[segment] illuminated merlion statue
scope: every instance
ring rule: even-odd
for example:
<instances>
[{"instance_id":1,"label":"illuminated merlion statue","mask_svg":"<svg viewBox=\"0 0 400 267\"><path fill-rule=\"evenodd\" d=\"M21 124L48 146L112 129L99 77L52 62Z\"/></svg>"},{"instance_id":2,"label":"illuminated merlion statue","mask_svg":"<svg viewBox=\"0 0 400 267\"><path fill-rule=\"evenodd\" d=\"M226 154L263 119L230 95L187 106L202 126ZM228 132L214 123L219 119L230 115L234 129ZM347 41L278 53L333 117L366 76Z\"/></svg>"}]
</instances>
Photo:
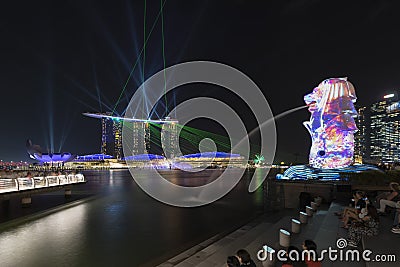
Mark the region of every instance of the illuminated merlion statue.
<instances>
[{"instance_id":1,"label":"illuminated merlion statue","mask_svg":"<svg viewBox=\"0 0 400 267\"><path fill-rule=\"evenodd\" d=\"M311 135L312 140L312 144L309 157L309 163L312 167L322 169L342 168L353 164L354 144L354 134L357 130L354 118L357 114L353 104L356 100L355 90L352 84L345 78L331 78L323 81L309 94L304 97L304 100L309 107L311 115L310 120L303 123Z\"/></svg>"}]
</instances>

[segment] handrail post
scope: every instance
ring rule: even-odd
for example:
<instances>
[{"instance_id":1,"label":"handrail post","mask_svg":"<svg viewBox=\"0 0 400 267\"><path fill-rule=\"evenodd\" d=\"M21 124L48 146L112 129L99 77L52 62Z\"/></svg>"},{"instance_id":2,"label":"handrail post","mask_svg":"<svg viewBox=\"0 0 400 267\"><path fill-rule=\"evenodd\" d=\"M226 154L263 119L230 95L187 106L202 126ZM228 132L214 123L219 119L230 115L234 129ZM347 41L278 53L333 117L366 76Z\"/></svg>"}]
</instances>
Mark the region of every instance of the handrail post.
<instances>
[{"instance_id":1,"label":"handrail post","mask_svg":"<svg viewBox=\"0 0 400 267\"><path fill-rule=\"evenodd\" d=\"M14 180L16 184L17 191L19 191L19 185L18 178L14 178Z\"/></svg>"}]
</instances>

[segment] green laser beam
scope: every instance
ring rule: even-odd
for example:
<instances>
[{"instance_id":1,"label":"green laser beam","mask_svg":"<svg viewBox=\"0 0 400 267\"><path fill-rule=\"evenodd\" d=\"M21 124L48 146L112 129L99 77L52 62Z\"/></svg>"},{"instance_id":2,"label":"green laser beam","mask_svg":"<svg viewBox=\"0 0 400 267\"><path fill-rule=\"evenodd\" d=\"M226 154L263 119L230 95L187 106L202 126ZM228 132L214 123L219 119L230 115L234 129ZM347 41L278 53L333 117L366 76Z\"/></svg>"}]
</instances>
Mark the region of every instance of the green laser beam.
<instances>
[{"instance_id":1,"label":"green laser beam","mask_svg":"<svg viewBox=\"0 0 400 267\"><path fill-rule=\"evenodd\" d=\"M143 49L143 54L142 71L142 75L143 89L142 87L143 92L143 96L145 95L145 83L144 85L145 77L145 71L146 53L146 42L144 42ZM144 0L144 8L143 27L143 33L144 35L143 40L146 40L146 17L147 11L146 13L147 0ZM143 102L142 100L143 106L143 110L145 110L145 98L143 97Z\"/></svg>"},{"instance_id":2,"label":"green laser beam","mask_svg":"<svg viewBox=\"0 0 400 267\"><path fill-rule=\"evenodd\" d=\"M164 1L160 0L161 8L161 24L162 42L162 47L163 65L164 83L164 95L165 99L166 117L168 114L168 106L166 93L166 68L165 49L165 44L164 27L164 23L163 6L163 2Z\"/></svg>"},{"instance_id":3,"label":"green laser beam","mask_svg":"<svg viewBox=\"0 0 400 267\"><path fill-rule=\"evenodd\" d=\"M124 85L123 88L113 109L112 113L113 115L122 97L123 93L124 93L129 82L132 76L133 72L134 72L144 50L144 48L148 41L154 29L156 24L158 21L161 14L161 9L157 16L155 22L154 22L150 31L145 41L144 40L144 45L141 50L136 61L132 68ZM163 8L167 0L165 0L162 6Z\"/></svg>"},{"instance_id":4,"label":"green laser beam","mask_svg":"<svg viewBox=\"0 0 400 267\"><path fill-rule=\"evenodd\" d=\"M188 151L190 151L197 148L202 139L209 138L213 140L220 148L226 152L230 151L232 147L230 138L225 136L202 130L187 126L176 124L176 128L177 127L181 128L180 135L179 137L189 142L181 144L181 148L185 149ZM151 131L150 138L150 142L155 144L161 148L161 131L162 125L154 123L149 123L150 131ZM263 157L260 153L262 152L260 147L255 144L250 144L251 147L249 157L251 158L255 158L256 162L262 162Z\"/></svg>"}]
</instances>

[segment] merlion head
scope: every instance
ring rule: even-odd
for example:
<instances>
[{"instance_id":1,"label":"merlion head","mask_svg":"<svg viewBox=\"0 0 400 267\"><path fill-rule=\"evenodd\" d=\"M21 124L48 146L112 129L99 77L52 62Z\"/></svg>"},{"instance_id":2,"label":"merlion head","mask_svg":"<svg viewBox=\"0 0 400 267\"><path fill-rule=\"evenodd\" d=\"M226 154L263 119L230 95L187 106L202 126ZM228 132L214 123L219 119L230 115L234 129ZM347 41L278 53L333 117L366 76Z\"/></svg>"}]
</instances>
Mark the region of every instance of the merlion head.
<instances>
[{"instance_id":1,"label":"merlion head","mask_svg":"<svg viewBox=\"0 0 400 267\"><path fill-rule=\"evenodd\" d=\"M339 168L348 166L353 163L354 145L354 133L357 129L354 119L357 113L354 107L354 102L356 102L356 96L354 86L345 78L331 78L323 81L309 94L304 97L304 101L309 107L311 117L309 121L303 123L311 135L312 141L312 146L310 151L309 162L312 167L319 168Z\"/></svg>"}]
</instances>

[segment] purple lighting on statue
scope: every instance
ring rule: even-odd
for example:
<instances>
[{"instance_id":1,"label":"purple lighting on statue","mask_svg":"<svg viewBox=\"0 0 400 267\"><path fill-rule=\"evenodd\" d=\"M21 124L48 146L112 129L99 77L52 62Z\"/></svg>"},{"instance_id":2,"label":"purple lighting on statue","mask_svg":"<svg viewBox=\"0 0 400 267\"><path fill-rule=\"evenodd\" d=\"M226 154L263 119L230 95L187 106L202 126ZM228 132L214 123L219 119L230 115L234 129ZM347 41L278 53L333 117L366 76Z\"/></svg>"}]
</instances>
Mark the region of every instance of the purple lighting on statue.
<instances>
[{"instance_id":1,"label":"purple lighting on statue","mask_svg":"<svg viewBox=\"0 0 400 267\"><path fill-rule=\"evenodd\" d=\"M309 163L313 168L326 169L341 168L349 166L353 163L354 147L354 134L357 130L354 118L357 114L353 104L356 100L355 90L352 84L345 78L332 78L323 81L309 94L304 97L304 101L308 105L311 116L310 120L303 123L311 135L312 141L309 158Z\"/></svg>"}]
</instances>

